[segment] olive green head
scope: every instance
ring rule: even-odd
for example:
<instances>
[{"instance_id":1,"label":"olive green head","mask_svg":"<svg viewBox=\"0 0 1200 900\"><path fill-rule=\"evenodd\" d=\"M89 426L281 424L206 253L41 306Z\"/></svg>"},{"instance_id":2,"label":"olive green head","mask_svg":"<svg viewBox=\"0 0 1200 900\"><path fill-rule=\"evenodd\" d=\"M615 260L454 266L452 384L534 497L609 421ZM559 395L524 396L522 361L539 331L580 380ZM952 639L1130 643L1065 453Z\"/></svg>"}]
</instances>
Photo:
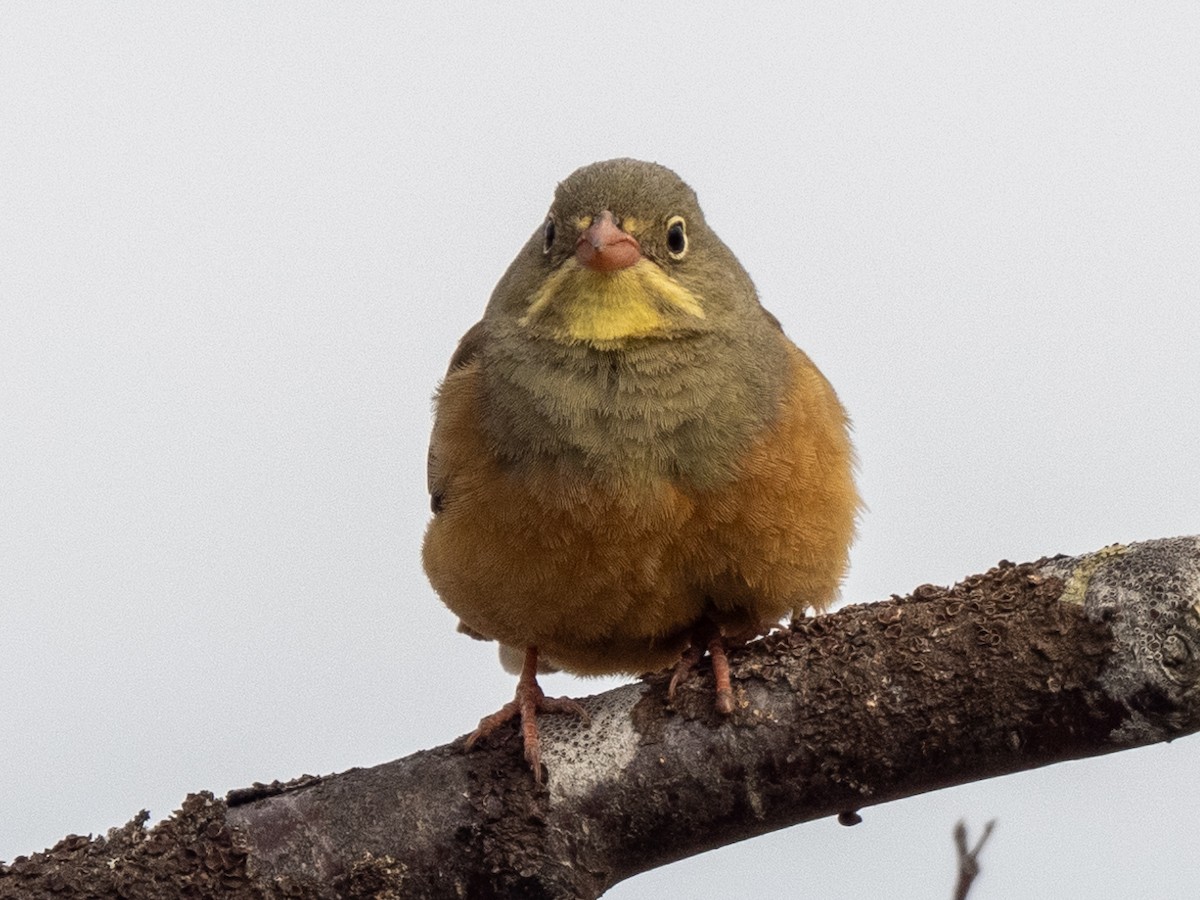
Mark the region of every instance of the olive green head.
<instances>
[{"instance_id":1,"label":"olive green head","mask_svg":"<svg viewBox=\"0 0 1200 900\"><path fill-rule=\"evenodd\" d=\"M604 350L621 349L648 339L669 339L739 328L748 315L758 327L765 317L749 278L732 253L708 227L693 190L672 171L658 164L619 158L582 167L559 184L548 213L497 286L486 315L496 325L516 326L529 337Z\"/></svg>"}]
</instances>

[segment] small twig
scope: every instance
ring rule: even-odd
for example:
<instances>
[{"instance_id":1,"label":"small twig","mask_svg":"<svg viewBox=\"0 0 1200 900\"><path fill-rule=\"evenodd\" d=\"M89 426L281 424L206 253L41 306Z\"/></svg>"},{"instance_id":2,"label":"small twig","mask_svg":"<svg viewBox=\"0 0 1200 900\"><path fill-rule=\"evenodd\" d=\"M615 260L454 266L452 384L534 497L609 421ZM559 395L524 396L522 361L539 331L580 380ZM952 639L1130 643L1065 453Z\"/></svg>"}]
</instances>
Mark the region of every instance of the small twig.
<instances>
[{"instance_id":1,"label":"small twig","mask_svg":"<svg viewBox=\"0 0 1200 900\"><path fill-rule=\"evenodd\" d=\"M987 822L980 837L973 848L968 851L967 842L967 830L964 821L960 820L954 828L954 838L957 850L958 862L958 879L952 900L965 900L973 882L980 872L978 857L993 829L996 819Z\"/></svg>"}]
</instances>

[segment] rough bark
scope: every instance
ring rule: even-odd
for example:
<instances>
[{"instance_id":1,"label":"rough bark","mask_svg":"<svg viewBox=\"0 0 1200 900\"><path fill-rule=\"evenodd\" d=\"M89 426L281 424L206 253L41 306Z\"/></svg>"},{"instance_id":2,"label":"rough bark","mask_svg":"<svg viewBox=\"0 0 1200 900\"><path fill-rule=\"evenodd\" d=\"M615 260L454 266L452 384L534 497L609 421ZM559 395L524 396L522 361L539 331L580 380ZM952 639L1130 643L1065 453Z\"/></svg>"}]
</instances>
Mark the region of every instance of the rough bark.
<instances>
[{"instance_id":1,"label":"rough bark","mask_svg":"<svg viewBox=\"0 0 1200 900\"><path fill-rule=\"evenodd\" d=\"M696 678L683 687L673 707L666 704L664 678L655 677L582 701L593 717L590 729L570 717L549 717L542 724L547 783L539 787L524 766L514 728L467 755L459 741L377 767L233 792L225 801L194 794L172 818L147 832L144 815L101 838L69 837L50 850L0 867L0 898L111 896L129 897L595 897L620 879L717 846L822 816L841 815L848 824L863 807L959 783L1171 739L1200 729L1200 537L1115 546L1078 558L1057 557L1019 566L1007 562L947 589L924 585L911 594L803 620L731 655L738 709L727 720L714 713L710 678Z\"/></svg>"}]
</instances>

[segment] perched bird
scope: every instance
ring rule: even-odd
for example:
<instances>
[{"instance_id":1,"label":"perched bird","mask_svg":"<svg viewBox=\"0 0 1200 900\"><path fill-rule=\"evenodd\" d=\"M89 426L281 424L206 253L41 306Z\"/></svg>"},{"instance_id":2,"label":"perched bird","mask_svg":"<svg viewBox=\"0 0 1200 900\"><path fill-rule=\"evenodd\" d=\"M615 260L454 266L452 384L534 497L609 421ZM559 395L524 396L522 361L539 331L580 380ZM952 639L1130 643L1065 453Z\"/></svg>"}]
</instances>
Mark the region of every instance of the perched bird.
<instances>
[{"instance_id":1,"label":"perched bird","mask_svg":"<svg viewBox=\"0 0 1200 900\"><path fill-rule=\"evenodd\" d=\"M670 692L708 650L712 657L719 711L734 710L725 647L763 632L788 614L829 606L843 577L859 504L846 415L829 383L760 304L748 274L706 223L693 191L674 172L657 164L620 158L580 168L559 185L548 214L498 282L481 320L462 337L438 392L427 472L433 512L422 555L431 583L469 635L499 641L506 668L521 664L515 700L480 722L470 744L519 715L527 760L541 779L538 712L585 712L575 701L545 697L535 679L540 667L582 674L643 673L675 667Z\"/></svg>"}]
</instances>

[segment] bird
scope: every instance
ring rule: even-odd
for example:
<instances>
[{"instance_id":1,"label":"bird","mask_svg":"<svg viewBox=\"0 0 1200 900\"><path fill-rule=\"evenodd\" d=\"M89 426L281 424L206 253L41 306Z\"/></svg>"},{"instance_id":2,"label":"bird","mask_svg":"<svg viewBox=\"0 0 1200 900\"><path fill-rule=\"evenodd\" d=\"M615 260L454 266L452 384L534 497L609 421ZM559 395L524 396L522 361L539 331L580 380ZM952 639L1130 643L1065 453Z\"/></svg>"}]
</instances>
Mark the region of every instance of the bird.
<instances>
[{"instance_id":1,"label":"bird","mask_svg":"<svg viewBox=\"0 0 1200 900\"><path fill-rule=\"evenodd\" d=\"M641 675L671 669L669 699L706 653L712 658L717 712L735 711L727 651L809 608L823 612L839 595L860 508L849 419L830 383L762 305L750 276L705 220L695 193L672 169L624 157L583 166L557 185L549 211L499 280L479 321L461 338L435 396L427 475L432 511L422 550L424 568L436 592L469 636L499 642L503 667L519 675L514 700L483 720L467 740L467 748L518 718L525 756L539 784L542 778L539 714L588 715L574 699L546 697L536 679L540 672ZM788 253L786 235L772 237L767 253Z\"/></svg>"}]
</instances>

